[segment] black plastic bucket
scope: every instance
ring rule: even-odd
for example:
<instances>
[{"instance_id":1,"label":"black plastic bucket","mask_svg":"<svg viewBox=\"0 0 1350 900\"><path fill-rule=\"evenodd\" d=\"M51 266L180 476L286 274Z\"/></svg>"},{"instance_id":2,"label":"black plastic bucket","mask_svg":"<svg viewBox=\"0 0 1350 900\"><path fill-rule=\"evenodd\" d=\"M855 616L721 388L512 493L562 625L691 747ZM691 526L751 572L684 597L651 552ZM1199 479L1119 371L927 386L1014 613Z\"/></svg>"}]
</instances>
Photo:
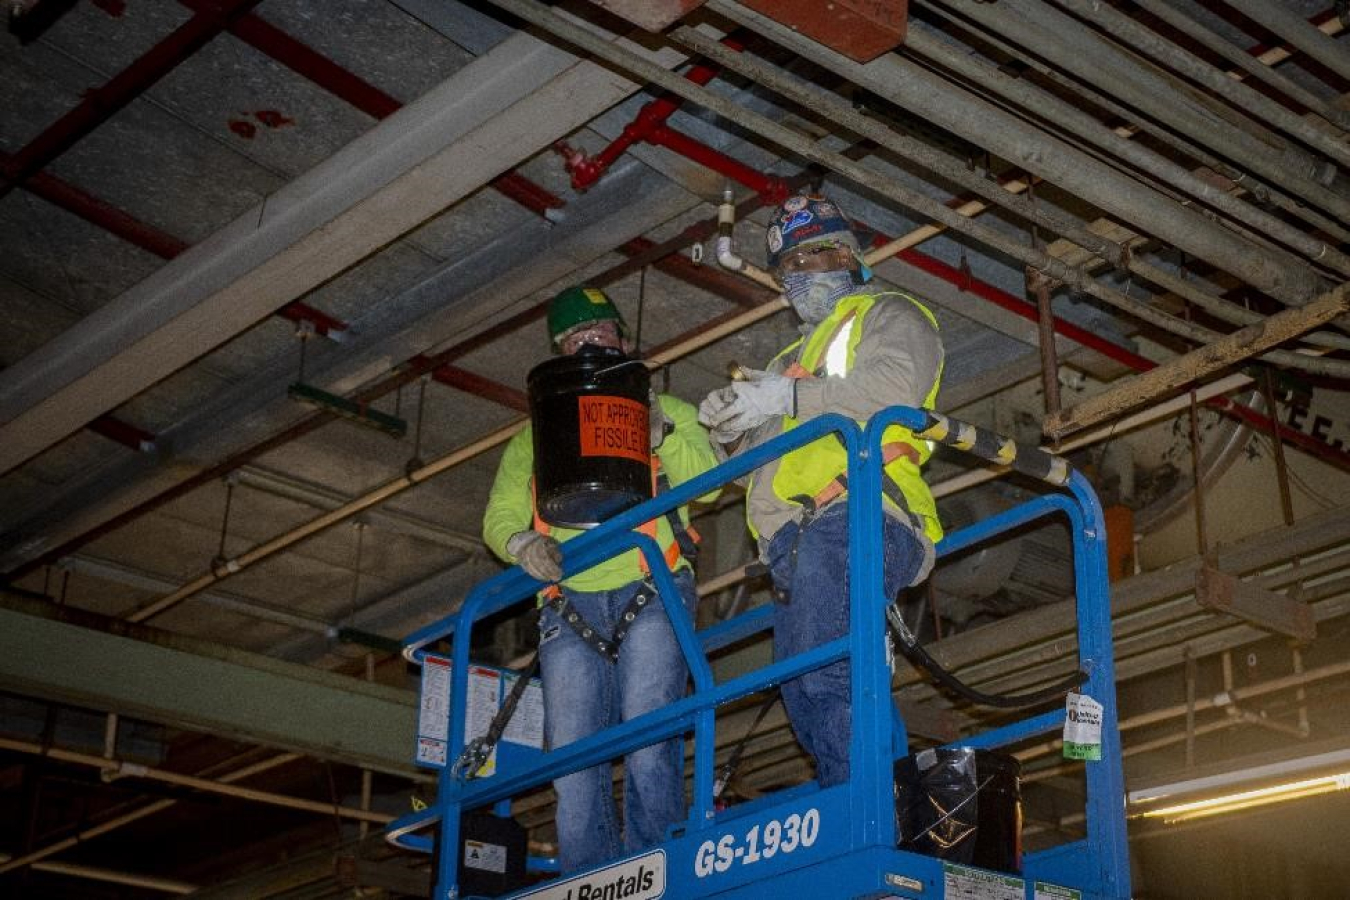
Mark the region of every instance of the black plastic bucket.
<instances>
[{"instance_id":1,"label":"black plastic bucket","mask_svg":"<svg viewBox=\"0 0 1350 900\"><path fill-rule=\"evenodd\" d=\"M908 755L895 764L896 817L898 845L903 849L959 863L1015 874L1021 872L1021 832L1020 765L1015 757L994 751L965 748L936 748Z\"/></svg>"},{"instance_id":2,"label":"black plastic bucket","mask_svg":"<svg viewBox=\"0 0 1350 900\"><path fill-rule=\"evenodd\" d=\"M548 360L530 371L527 381L533 432L535 495L539 516L552 525L586 529L652 496L650 436L648 425L650 378L646 365L616 350L588 348L577 354Z\"/></svg>"}]
</instances>

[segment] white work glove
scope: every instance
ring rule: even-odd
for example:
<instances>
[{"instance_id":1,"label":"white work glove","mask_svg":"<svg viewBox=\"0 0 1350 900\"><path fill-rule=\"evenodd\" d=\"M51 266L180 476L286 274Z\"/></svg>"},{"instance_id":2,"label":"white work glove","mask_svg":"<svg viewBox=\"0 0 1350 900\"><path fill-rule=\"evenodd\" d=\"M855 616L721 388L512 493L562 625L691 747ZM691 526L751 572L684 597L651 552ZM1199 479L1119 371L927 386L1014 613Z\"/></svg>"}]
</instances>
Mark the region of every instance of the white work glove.
<instances>
[{"instance_id":1,"label":"white work glove","mask_svg":"<svg viewBox=\"0 0 1350 900\"><path fill-rule=\"evenodd\" d=\"M743 369L747 380L734 382L709 394L699 406L699 421L710 429L711 436L719 442L728 443L743 433L774 417L795 414L795 380L789 377L752 369Z\"/></svg>"},{"instance_id":2,"label":"white work glove","mask_svg":"<svg viewBox=\"0 0 1350 900\"><path fill-rule=\"evenodd\" d=\"M507 552L514 556L521 568L537 580L552 583L561 580L563 575L561 565L562 555L559 543L553 538L533 530L520 531L510 537L506 545Z\"/></svg>"},{"instance_id":3,"label":"white work glove","mask_svg":"<svg viewBox=\"0 0 1350 900\"><path fill-rule=\"evenodd\" d=\"M650 390L649 395L649 413L650 449L653 453L661 446L667 434L674 430L674 423L664 412L660 404L659 398L655 390Z\"/></svg>"}]
</instances>

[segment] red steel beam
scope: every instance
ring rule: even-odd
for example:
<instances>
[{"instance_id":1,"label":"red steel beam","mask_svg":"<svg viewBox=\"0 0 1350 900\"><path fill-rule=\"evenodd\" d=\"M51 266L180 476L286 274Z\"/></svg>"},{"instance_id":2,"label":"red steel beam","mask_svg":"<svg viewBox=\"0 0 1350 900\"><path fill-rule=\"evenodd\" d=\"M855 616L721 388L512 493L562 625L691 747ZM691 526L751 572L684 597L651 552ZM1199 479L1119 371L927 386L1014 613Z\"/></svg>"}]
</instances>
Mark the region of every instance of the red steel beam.
<instances>
[{"instance_id":1,"label":"red steel beam","mask_svg":"<svg viewBox=\"0 0 1350 900\"><path fill-rule=\"evenodd\" d=\"M250 14L241 17L231 24L229 31L236 37L347 103L378 120L386 118L403 107L399 101L312 48L258 16ZM547 219L550 210L562 208L565 204L562 199L521 175L509 172L492 181L491 185L505 196ZM181 4L196 12L211 7L212 0L178 0Z\"/></svg>"},{"instance_id":2,"label":"red steel beam","mask_svg":"<svg viewBox=\"0 0 1350 900\"><path fill-rule=\"evenodd\" d=\"M187 242L139 220L98 198L48 173L38 171L23 184L24 189L138 247L167 260L174 258L189 248ZM299 301L293 301L276 314L296 322L303 320L311 322L318 333L332 338L349 327L340 320ZM0 166L10 159L6 154L0 153Z\"/></svg>"},{"instance_id":3,"label":"red steel beam","mask_svg":"<svg viewBox=\"0 0 1350 900\"><path fill-rule=\"evenodd\" d=\"M46 166L228 27L230 23L258 4L261 0L220 0L207 11L199 12L102 86L89 91L78 105L55 122L16 153L0 171L0 197Z\"/></svg>"},{"instance_id":4,"label":"red steel beam","mask_svg":"<svg viewBox=\"0 0 1350 900\"><path fill-rule=\"evenodd\" d=\"M228 28L231 34L363 112L377 119L384 119L402 107L397 100L287 33L253 13L236 19ZM202 12L213 7L213 0L179 0L180 4L196 12Z\"/></svg>"},{"instance_id":5,"label":"red steel beam","mask_svg":"<svg viewBox=\"0 0 1350 900\"><path fill-rule=\"evenodd\" d=\"M527 395L521 391L457 366L446 364L433 369L432 376L436 381L456 389L470 393L523 413L529 413L529 404Z\"/></svg>"}]
</instances>

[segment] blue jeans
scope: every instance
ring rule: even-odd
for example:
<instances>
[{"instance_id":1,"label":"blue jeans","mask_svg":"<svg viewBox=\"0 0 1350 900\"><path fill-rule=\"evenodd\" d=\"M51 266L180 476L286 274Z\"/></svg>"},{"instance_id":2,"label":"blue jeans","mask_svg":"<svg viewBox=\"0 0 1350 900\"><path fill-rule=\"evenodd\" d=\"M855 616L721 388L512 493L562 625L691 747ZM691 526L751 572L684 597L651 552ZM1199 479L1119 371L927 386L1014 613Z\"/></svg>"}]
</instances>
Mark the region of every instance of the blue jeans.
<instances>
[{"instance_id":1,"label":"blue jeans","mask_svg":"<svg viewBox=\"0 0 1350 900\"><path fill-rule=\"evenodd\" d=\"M687 693L687 668L661 599L650 603L633 622L613 665L588 645L550 607L542 610L540 622L540 657L544 695L546 736L549 748L557 748L676 701ZM554 782L560 865L563 871L573 871L663 841L669 827L685 818L682 739L678 737L631 752L625 758L622 842L613 797L612 764L606 763L567 775ZM606 639L641 583L636 582L616 590L596 592L563 591L568 604ZM687 568L674 575L685 608L691 616L697 603L693 577Z\"/></svg>"},{"instance_id":2,"label":"blue jeans","mask_svg":"<svg viewBox=\"0 0 1350 900\"><path fill-rule=\"evenodd\" d=\"M785 659L847 634L850 626L847 504L840 502L828 507L802 529L795 521L781 528L768 543L767 556L771 576L781 599L774 607L774 659ZM784 683L780 689L790 722L801 745L815 759L819 784L826 788L849 778L849 748L851 732L850 665L842 660ZM884 516L883 553L883 589L888 598L910 583L924 561L924 552L918 538L905 526L890 516Z\"/></svg>"}]
</instances>

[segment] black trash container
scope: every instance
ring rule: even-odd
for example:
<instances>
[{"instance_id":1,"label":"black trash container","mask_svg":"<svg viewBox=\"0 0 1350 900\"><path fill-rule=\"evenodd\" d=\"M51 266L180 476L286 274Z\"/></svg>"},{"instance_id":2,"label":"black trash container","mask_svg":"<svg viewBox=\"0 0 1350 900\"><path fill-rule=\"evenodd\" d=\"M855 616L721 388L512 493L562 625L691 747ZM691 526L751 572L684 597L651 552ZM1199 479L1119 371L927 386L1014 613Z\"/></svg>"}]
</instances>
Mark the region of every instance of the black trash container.
<instances>
[{"instance_id":1,"label":"black trash container","mask_svg":"<svg viewBox=\"0 0 1350 900\"><path fill-rule=\"evenodd\" d=\"M650 377L645 364L614 349L589 347L574 355L551 359L531 369L527 379L533 434L536 505L542 519L552 525L586 529L652 496L650 436L648 429Z\"/></svg>"},{"instance_id":2,"label":"black trash container","mask_svg":"<svg viewBox=\"0 0 1350 900\"><path fill-rule=\"evenodd\" d=\"M994 751L968 748L936 748L917 752L901 759L895 764L896 817L898 845L903 849L959 863L1014 874L1021 872L1021 832L1020 765L1015 757Z\"/></svg>"}]
</instances>

